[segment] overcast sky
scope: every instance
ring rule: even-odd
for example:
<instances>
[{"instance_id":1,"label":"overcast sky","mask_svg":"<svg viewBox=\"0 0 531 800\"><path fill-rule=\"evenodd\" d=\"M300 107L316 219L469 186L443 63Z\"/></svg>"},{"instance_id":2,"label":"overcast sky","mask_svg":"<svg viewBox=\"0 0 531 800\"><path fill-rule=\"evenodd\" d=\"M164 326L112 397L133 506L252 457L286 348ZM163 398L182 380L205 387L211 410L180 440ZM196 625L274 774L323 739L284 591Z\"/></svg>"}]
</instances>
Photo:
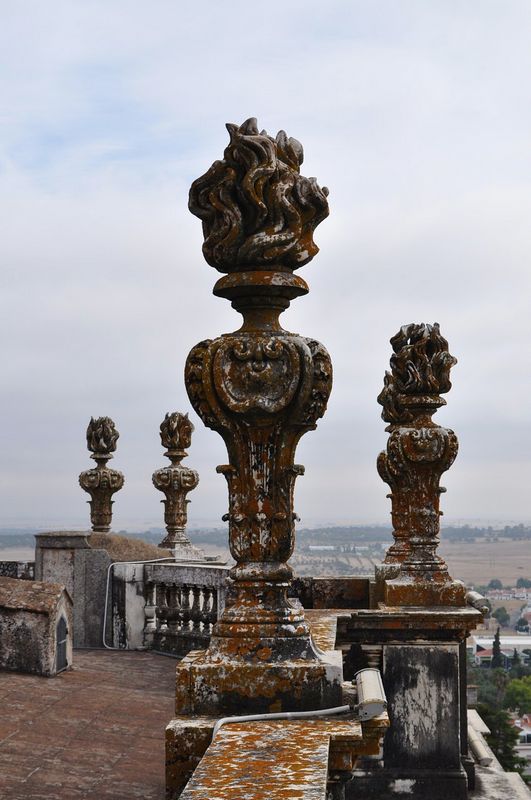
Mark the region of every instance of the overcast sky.
<instances>
[{"instance_id":1,"label":"overcast sky","mask_svg":"<svg viewBox=\"0 0 531 800\"><path fill-rule=\"evenodd\" d=\"M453 369L453 388L437 421L456 430L462 446L456 463L443 478L446 519L531 520L531 269L531 6L527 0L319 0L259 2L99 0L4 3L0 31L1 372L0 525L84 526L88 521L87 497L77 485L78 472L91 466L84 433L90 415L112 415L121 434L113 465L126 473L126 487L116 496L114 528L162 524L161 496L151 485L151 472L164 464L157 428L166 411L190 410L183 382L184 359L195 342L239 327L239 315L210 293L218 275L201 257L201 224L187 209L188 185L222 155L228 138L223 124L253 117L273 135L281 127L305 145L304 173L330 188L330 217L315 232L321 253L298 273L310 283L310 295L295 301L283 318L286 328L323 341L333 357L336 381L326 416L300 443L296 460L306 465L306 476L298 480L295 507L305 526L319 522L386 522L389 518L388 490L376 474L375 459L387 440L376 399L391 352L389 339L404 322L438 322L460 364ZM225 481L214 469L227 458L222 441L191 413L196 429L188 463L199 470L201 483L191 499L190 526L219 521L227 506Z\"/></svg>"}]
</instances>

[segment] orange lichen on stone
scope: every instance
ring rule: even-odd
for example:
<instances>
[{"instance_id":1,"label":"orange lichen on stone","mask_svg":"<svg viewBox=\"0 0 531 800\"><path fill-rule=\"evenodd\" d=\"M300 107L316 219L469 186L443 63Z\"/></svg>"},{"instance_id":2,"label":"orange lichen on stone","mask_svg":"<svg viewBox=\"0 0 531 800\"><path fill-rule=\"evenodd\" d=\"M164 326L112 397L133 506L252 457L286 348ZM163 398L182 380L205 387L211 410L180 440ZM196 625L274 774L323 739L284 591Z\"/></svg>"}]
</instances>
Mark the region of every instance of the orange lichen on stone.
<instances>
[{"instance_id":1,"label":"orange lichen on stone","mask_svg":"<svg viewBox=\"0 0 531 800\"><path fill-rule=\"evenodd\" d=\"M311 635L316 645L323 651L330 651L335 649L336 645L337 621L338 616L344 616L349 613L344 610L326 609L305 609L305 615L306 619L310 626Z\"/></svg>"},{"instance_id":2,"label":"orange lichen on stone","mask_svg":"<svg viewBox=\"0 0 531 800\"><path fill-rule=\"evenodd\" d=\"M357 742L362 738L361 725L351 717L346 719L328 718L299 721L283 720L228 724L220 729L181 796L181 800L267 800L326 800L329 753L332 739Z\"/></svg>"}]
</instances>

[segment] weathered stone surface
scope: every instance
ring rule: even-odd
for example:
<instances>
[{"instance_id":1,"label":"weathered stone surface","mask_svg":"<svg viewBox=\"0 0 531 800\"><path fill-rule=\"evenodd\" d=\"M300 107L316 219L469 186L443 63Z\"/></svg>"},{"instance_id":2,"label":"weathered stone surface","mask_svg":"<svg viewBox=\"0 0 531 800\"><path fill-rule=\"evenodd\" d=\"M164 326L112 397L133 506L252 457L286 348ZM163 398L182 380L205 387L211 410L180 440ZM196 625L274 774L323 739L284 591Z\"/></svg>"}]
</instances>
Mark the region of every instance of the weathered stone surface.
<instances>
[{"instance_id":1,"label":"weathered stone surface","mask_svg":"<svg viewBox=\"0 0 531 800\"><path fill-rule=\"evenodd\" d=\"M381 569L377 571L377 580L382 600L389 606L411 605L416 606L465 606L465 589L462 583L451 579L444 561L437 553L440 524L439 498L444 489L439 486L440 477L452 464L459 450L455 433L432 422L432 414L446 402L439 396L451 388L449 373L456 360L448 351L448 344L435 325L404 325L391 340L394 352L391 358L391 372L385 375L384 388L377 400L383 405L382 417L390 424L387 429L390 434L386 452L381 453L378 459L378 472L391 489L393 532L395 542L389 549Z\"/></svg>"},{"instance_id":2,"label":"weathered stone surface","mask_svg":"<svg viewBox=\"0 0 531 800\"><path fill-rule=\"evenodd\" d=\"M263 270L272 267L276 270L293 270L309 262L319 252L313 238L314 229L328 214L327 189L319 187L315 178L306 178L299 173L303 159L303 149L301 143L280 130L275 139L258 130L256 119L250 118L240 126L227 124L230 140L221 161L216 161L208 171L193 183L190 193L190 210L202 220L204 237L203 253L206 261L220 271L230 273L246 269Z\"/></svg>"},{"instance_id":3,"label":"weathered stone surface","mask_svg":"<svg viewBox=\"0 0 531 800\"><path fill-rule=\"evenodd\" d=\"M26 560L22 561L4 560L6 561L0 561L0 577L8 577L26 580L35 580L35 562Z\"/></svg>"},{"instance_id":4,"label":"weathered stone surface","mask_svg":"<svg viewBox=\"0 0 531 800\"><path fill-rule=\"evenodd\" d=\"M384 745L384 758L386 767L443 770L460 770L460 746L459 731L460 725L458 689L459 683L458 644L402 644L396 645L388 644L383 647L383 677L389 704L389 713L393 723L387 735Z\"/></svg>"},{"instance_id":5,"label":"weathered stone surface","mask_svg":"<svg viewBox=\"0 0 531 800\"><path fill-rule=\"evenodd\" d=\"M48 582L61 582L67 589L73 601L74 647L102 647L107 568L113 561L104 549L94 549L90 547L88 532L59 532L36 534L36 574L39 579Z\"/></svg>"},{"instance_id":6,"label":"weathered stone surface","mask_svg":"<svg viewBox=\"0 0 531 800\"><path fill-rule=\"evenodd\" d=\"M333 740L346 744L354 744L362 738L361 726L355 719L329 718L299 721L277 720L246 723L232 723L221 728L181 796L184 800L239 800L244 797L248 800L263 800L266 792L269 800L284 800L289 797L304 800L326 800L329 757Z\"/></svg>"},{"instance_id":7,"label":"weathered stone surface","mask_svg":"<svg viewBox=\"0 0 531 800\"><path fill-rule=\"evenodd\" d=\"M67 665L72 665L72 600L62 585L41 582L37 582L1 577L0 582L0 669L32 673L47 676L54 676L64 666L57 660L57 646L58 624L62 617L66 630L65 654Z\"/></svg>"},{"instance_id":8,"label":"weathered stone surface","mask_svg":"<svg viewBox=\"0 0 531 800\"><path fill-rule=\"evenodd\" d=\"M371 603L371 578L355 576L351 577L315 577L306 576L293 578L291 592L299 599L305 610L312 609L336 609L343 608L347 609L368 608Z\"/></svg>"},{"instance_id":9,"label":"weathered stone surface","mask_svg":"<svg viewBox=\"0 0 531 800\"><path fill-rule=\"evenodd\" d=\"M191 661L184 659L177 666L176 714L210 714L213 710L220 715L250 713L264 713L333 707L341 704L341 666L340 653L334 658L315 660L302 659L272 663L270 649L263 647L263 663L246 663L239 660L240 653L235 649L235 658L214 660L208 652L203 652Z\"/></svg>"},{"instance_id":10,"label":"weathered stone surface","mask_svg":"<svg viewBox=\"0 0 531 800\"><path fill-rule=\"evenodd\" d=\"M462 745L461 699L466 681L466 666L461 652L467 635L481 620L481 613L472 607L404 607L390 608L382 605L379 609L356 610L348 617L344 614L338 615L337 643L345 652L350 644L347 660L351 673L370 665L381 669L388 705L391 728L384 741L384 761L378 770L357 770L345 787L346 800L362 797L372 798L391 797L401 792L419 800L465 799L467 780L460 761L468 753Z\"/></svg>"},{"instance_id":11,"label":"weathered stone surface","mask_svg":"<svg viewBox=\"0 0 531 800\"><path fill-rule=\"evenodd\" d=\"M283 331L278 317L294 297L307 292L306 283L292 274L293 270L310 260L318 250L313 242L313 229L328 213L326 194L314 180L301 177L302 146L281 131L275 139L258 130L254 119L240 126L228 125L231 141L222 159L192 185L189 209L203 220L204 253L208 262L228 275L216 283L215 294L228 298L245 319L239 331L199 343L188 356L184 377L191 403L205 424L223 436L231 463L217 468L226 478L229 491L229 546L236 561L224 611L216 625L201 669L213 679L207 662L221 663L229 676L226 695L219 679L211 701L232 707L246 696L251 671L263 687L281 664L308 663L307 700L295 693L299 707L336 693L341 680L340 672L331 677L313 646L301 605L287 598L293 570L286 564L294 548L293 484L304 468L294 463L296 445L303 434L313 429L325 410L332 383L332 366L325 348L316 341ZM235 686L235 663L241 664L241 687ZM263 706L271 705L271 691L264 689ZM322 680L331 680L329 693L323 689ZM276 664L269 674L267 663ZM311 674L317 683L310 688ZM260 705L257 694L252 704Z\"/></svg>"},{"instance_id":12,"label":"weathered stone surface","mask_svg":"<svg viewBox=\"0 0 531 800\"><path fill-rule=\"evenodd\" d=\"M164 516L167 534L159 546L171 550L175 558L182 560L201 561L205 559L204 551L192 545L186 533L187 517L188 493L197 487L199 480L197 472L181 465L181 460L187 456L186 448L190 446L194 427L186 414L174 412L167 413L160 427L161 442L166 449L165 455L170 459L171 465L155 471L152 477L155 488L164 493L166 499L162 501L165 507Z\"/></svg>"},{"instance_id":13,"label":"weathered stone surface","mask_svg":"<svg viewBox=\"0 0 531 800\"><path fill-rule=\"evenodd\" d=\"M81 473L79 477L80 486L91 495L90 503L92 530L105 533L110 531L112 519L112 495L123 487L124 477L122 473L106 466L116 448L116 444L119 434L112 419L108 417L102 417L95 419L91 417L86 434L88 450L92 452L91 456L96 462L96 467Z\"/></svg>"}]
</instances>

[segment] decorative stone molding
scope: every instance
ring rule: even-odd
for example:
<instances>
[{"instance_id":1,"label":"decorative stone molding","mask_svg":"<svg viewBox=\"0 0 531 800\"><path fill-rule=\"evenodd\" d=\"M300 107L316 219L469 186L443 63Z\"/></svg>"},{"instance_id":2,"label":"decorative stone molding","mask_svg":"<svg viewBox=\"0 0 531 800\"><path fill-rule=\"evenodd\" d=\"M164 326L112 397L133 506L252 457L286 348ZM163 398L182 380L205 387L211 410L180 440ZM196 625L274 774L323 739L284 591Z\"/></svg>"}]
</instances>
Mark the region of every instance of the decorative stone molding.
<instances>
[{"instance_id":1,"label":"decorative stone molding","mask_svg":"<svg viewBox=\"0 0 531 800\"><path fill-rule=\"evenodd\" d=\"M116 444L119 434L112 419L108 417L91 418L86 433L88 451L92 453L91 457L96 461L96 467L81 473L79 477L79 485L92 496L90 502L92 530L98 532L109 533L112 521L112 495L124 486L124 477L122 473L107 466L107 462L113 458L112 454L116 449Z\"/></svg>"},{"instance_id":2,"label":"decorative stone molding","mask_svg":"<svg viewBox=\"0 0 531 800\"><path fill-rule=\"evenodd\" d=\"M294 483L305 469L293 461L300 436L316 427L316 422L324 413L332 384L332 366L326 349L318 342L283 330L278 317L294 297L309 291L304 281L293 275L293 270L309 261L318 250L313 240L313 230L328 215L327 190L319 187L315 179L301 177L302 145L281 131L275 139L259 131L253 118L240 126L228 125L230 140L222 161L217 161L206 174L193 183L190 193L190 211L202 219L205 238L203 252L208 263L228 275L217 282L213 293L229 299L245 320L237 332L201 342L189 353L184 378L191 403L205 424L223 436L229 455L229 464L217 467L227 480L229 495L229 545L237 565L232 569L233 589L223 615L215 627L212 646L222 647L236 636L254 640L256 647L248 645L246 658L253 660L258 648L265 658L307 657L312 651L302 608L293 606L286 597L293 570L286 564L293 551L295 515L293 509Z\"/></svg>"},{"instance_id":3,"label":"decorative stone molding","mask_svg":"<svg viewBox=\"0 0 531 800\"><path fill-rule=\"evenodd\" d=\"M171 550L176 558L195 561L204 559L203 551L193 546L186 533L187 517L188 493L197 487L199 480L198 472L181 465L182 459L188 455L185 448L190 447L194 427L186 414L168 412L160 426L161 443L166 449L165 455L170 459L171 465L157 470L153 474L152 478L155 488L164 493L166 499L162 500L165 510L164 517L167 533L159 547Z\"/></svg>"},{"instance_id":4,"label":"decorative stone molding","mask_svg":"<svg viewBox=\"0 0 531 800\"><path fill-rule=\"evenodd\" d=\"M437 554L440 526L439 498L445 490L440 484L441 475L451 466L458 452L458 440L453 431L433 423L432 414L446 402L440 395L452 388L449 377L451 368L458 361L448 352L448 343L440 334L439 325L405 325L391 340L394 353L391 358L391 372L387 372L378 401L383 407L382 417L388 424L389 438L386 451L380 454L377 464L380 476L391 488L392 515L394 543L387 552L382 573L393 579L386 582L386 598L391 605L464 605L464 589L462 583L451 580L445 561Z\"/></svg>"}]
</instances>

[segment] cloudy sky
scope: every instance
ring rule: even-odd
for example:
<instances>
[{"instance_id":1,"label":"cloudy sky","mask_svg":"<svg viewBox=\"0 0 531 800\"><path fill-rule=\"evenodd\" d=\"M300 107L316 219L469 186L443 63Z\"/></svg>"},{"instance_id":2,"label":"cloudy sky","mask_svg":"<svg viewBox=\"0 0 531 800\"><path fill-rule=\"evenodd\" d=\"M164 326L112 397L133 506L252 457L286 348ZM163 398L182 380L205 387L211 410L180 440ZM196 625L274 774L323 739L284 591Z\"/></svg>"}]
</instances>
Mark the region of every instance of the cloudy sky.
<instances>
[{"instance_id":1,"label":"cloudy sky","mask_svg":"<svg viewBox=\"0 0 531 800\"><path fill-rule=\"evenodd\" d=\"M459 362L453 373L454 387L438 420L456 431L462 444L458 460L444 479L446 519L530 520L531 340L531 6L527 0L322 0L251 2L141 0L22 0L3 5L0 38L1 368L0 525L80 526L89 521L86 497L77 484L77 473L91 465L83 438L90 415L112 415L121 434L113 466L124 471L127 483L115 502L115 528L161 524L160 496L151 485L151 472L164 463L157 430L165 411L189 409L182 376L187 351L198 341L238 327L238 314L210 293L218 274L201 259L201 223L186 210L189 184L221 156L228 138L223 124L254 116L271 134L282 128L305 145L304 172L330 188L330 217L316 231L321 253L299 273L310 284L310 295L295 301L283 318L286 328L321 340L331 350L336 381L326 417L300 444L297 458L308 470L298 483L295 506L304 523L388 521L387 489L375 471L375 458L387 439L376 400L390 353L389 339L402 323L437 320ZM197 427L189 461L202 476L190 510L190 526L217 521L226 509L226 486L214 467L227 460L221 439L192 414Z\"/></svg>"}]
</instances>

